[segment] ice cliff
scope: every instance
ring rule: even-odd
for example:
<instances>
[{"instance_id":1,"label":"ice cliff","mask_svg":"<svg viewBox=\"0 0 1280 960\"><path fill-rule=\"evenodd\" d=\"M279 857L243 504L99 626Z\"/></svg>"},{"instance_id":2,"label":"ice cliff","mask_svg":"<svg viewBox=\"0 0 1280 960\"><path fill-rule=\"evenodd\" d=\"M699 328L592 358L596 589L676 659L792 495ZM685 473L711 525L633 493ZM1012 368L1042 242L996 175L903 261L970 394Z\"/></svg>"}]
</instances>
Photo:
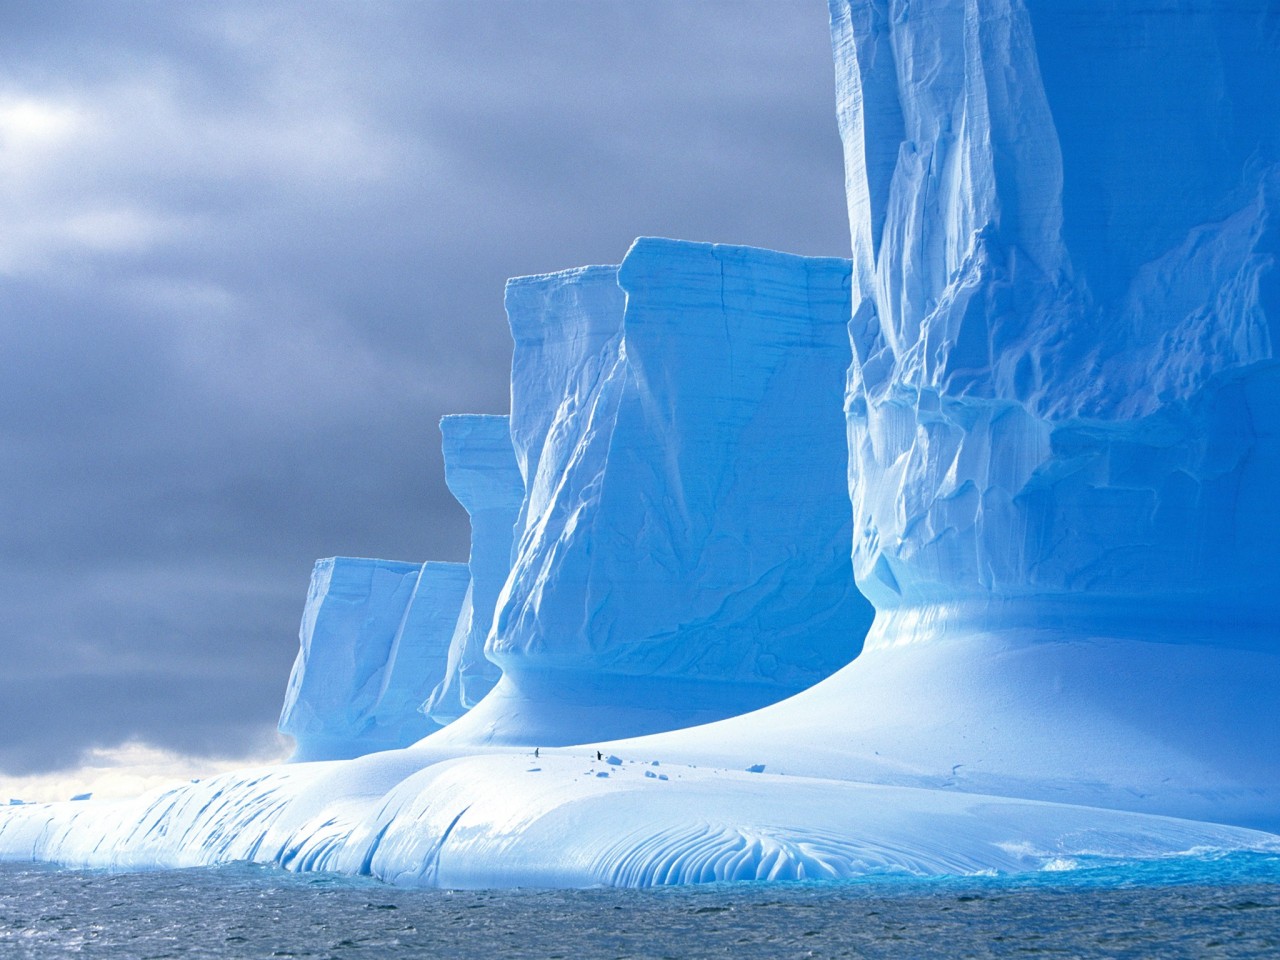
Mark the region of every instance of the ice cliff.
<instances>
[{"instance_id":1,"label":"ice cliff","mask_svg":"<svg viewBox=\"0 0 1280 960\"><path fill-rule=\"evenodd\" d=\"M893 737L904 765L939 753L971 775L1008 777L999 790L1061 797L1063 779L1098 783L1092 802L1162 810L1276 823L1280 728L1271 713L1280 684L1276 639L1280 613L1272 554L1280 523L1272 489L1280 470L1280 374L1274 361L1273 326L1279 316L1280 12L1273 3L968 0L831 3L854 263L853 352L846 402L857 580L879 613L866 646L850 695L894 677L900 708L856 724ZM1115 770L1116 751L1166 763L1164 785L1136 784L1137 761ZM951 670L961 683L943 711L928 705L929 675ZM912 644L947 650L888 653Z\"/></svg>"},{"instance_id":2,"label":"ice cliff","mask_svg":"<svg viewBox=\"0 0 1280 960\"><path fill-rule=\"evenodd\" d=\"M496 694L448 732L449 739L550 745L637 734L723 718L777 701L826 677L856 656L872 610L853 585L848 554L852 540L844 475L847 457L839 408L848 356L849 263L748 248L641 238L618 266L592 267L510 281L506 300L514 341L511 430L527 491L512 571L503 588L486 652L504 671Z\"/></svg>"},{"instance_id":3,"label":"ice cliff","mask_svg":"<svg viewBox=\"0 0 1280 960\"><path fill-rule=\"evenodd\" d=\"M472 707L492 689L500 670L485 656L484 644L492 623L496 600L510 569L514 529L524 497L523 480L516 464L507 416L459 415L441 419L446 482L450 490L471 516L470 581L450 644L446 671L422 709L441 724L449 723Z\"/></svg>"},{"instance_id":4,"label":"ice cliff","mask_svg":"<svg viewBox=\"0 0 1280 960\"><path fill-rule=\"evenodd\" d=\"M410 745L464 713L491 689L500 671L484 654L484 642L492 621L495 600L510 569L513 530L523 498L523 482L515 461L506 416L460 415L442 418L441 433L447 485L471 518L472 543L469 564L438 562L415 564L372 559L334 558L316 562L300 628L300 649L287 689L278 729L297 741L293 761L341 759Z\"/></svg>"},{"instance_id":5,"label":"ice cliff","mask_svg":"<svg viewBox=\"0 0 1280 960\"><path fill-rule=\"evenodd\" d=\"M621 263L511 280L505 299L514 342L511 416L451 416L441 422L446 481L473 521L469 581L444 664L419 682L442 676L422 708L434 725L409 724L423 735L482 705L447 734L452 743L552 745L648 733L731 717L783 699L832 674L856 656L873 613L853 584L849 555L852 537L844 475L847 458L840 404L848 359L849 261L801 257L750 248L642 238ZM325 673L334 669L313 650L318 615L326 650L370 667L390 649L376 623L400 619L405 597L386 589L362 598L360 617L335 617L313 597L304 616L304 651L280 729L300 738L299 759L337 758L397 745L360 729L365 691L349 685L347 704ZM329 698L325 747L321 747L318 697L295 694L306 663ZM343 561L380 570L399 569L379 561ZM298 720L304 703L313 712L310 730Z\"/></svg>"},{"instance_id":6,"label":"ice cliff","mask_svg":"<svg viewBox=\"0 0 1280 960\"><path fill-rule=\"evenodd\" d=\"M1278 409L1272 327L1280 313L1280 230L1280 12L1268 2L1082 0L1068 4L1012 0L879 2L833 2L832 11L856 278L848 410L858 576L880 610L1051 595L1134 611L1133 603L1243 639L1238 620L1277 621L1277 601L1267 557L1280 515L1266 489L1277 468L1271 415Z\"/></svg>"},{"instance_id":7,"label":"ice cliff","mask_svg":"<svg viewBox=\"0 0 1280 960\"><path fill-rule=\"evenodd\" d=\"M432 679L443 675L453 627L469 580L465 565L451 563L412 564L368 559L334 558L316 562L300 628L300 650L288 684L279 727L296 740L295 761L337 759L407 746L439 728L418 710L431 688Z\"/></svg>"}]
</instances>

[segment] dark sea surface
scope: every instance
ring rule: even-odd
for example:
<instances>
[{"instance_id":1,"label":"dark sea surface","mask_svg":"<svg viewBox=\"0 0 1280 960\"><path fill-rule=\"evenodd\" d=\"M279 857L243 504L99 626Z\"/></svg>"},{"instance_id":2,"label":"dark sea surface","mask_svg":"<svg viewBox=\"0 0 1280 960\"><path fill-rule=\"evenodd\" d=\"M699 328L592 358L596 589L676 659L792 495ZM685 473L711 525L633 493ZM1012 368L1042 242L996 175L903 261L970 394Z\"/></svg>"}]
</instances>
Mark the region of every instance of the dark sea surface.
<instances>
[{"instance_id":1,"label":"dark sea surface","mask_svg":"<svg viewBox=\"0 0 1280 960\"><path fill-rule=\"evenodd\" d=\"M1145 863L1067 862L1058 869L1021 877L878 879L839 883L727 884L636 891L604 889L454 892L394 888L372 880L306 875L247 865L153 873L117 874L26 865L0 865L0 959L57 958L208 958L261 957L336 958L561 958L577 960L628 957L1063 957L1152 958L1280 957L1280 856L1252 854L1213 858L1182 857Z\"/></svg>"}]
</instances>

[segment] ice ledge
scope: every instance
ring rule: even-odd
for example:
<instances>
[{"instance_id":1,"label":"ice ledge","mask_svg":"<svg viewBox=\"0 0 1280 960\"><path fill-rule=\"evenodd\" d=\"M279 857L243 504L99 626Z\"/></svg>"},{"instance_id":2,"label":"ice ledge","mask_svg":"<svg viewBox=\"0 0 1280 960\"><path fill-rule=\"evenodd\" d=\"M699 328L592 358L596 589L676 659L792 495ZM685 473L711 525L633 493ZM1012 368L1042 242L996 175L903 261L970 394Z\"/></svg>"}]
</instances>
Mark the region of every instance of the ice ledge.
<instances>
[{"instance_id":1,"label":"ice ledge","mask_svg":"<svg viewBox=\"0 0 1280 960\"><path fill-rule=\"evenodd\" d=\"M445 888L643 886L740 880L811 880L899 874L917 876L1036 871L1066 856L1145 858L1233 850L1280 851L1280 836L1242 829L1063 804L687 766L629 754L598 763L593 752L567 751L429 759L414 751L398 751L343 764L312 764L227 775L118 803L31 805L0 811L0 857L115 869L177 868L240 861L274 864L293 871L329 871L377 878L401 885Z\"/></svg>"}]
</instances>

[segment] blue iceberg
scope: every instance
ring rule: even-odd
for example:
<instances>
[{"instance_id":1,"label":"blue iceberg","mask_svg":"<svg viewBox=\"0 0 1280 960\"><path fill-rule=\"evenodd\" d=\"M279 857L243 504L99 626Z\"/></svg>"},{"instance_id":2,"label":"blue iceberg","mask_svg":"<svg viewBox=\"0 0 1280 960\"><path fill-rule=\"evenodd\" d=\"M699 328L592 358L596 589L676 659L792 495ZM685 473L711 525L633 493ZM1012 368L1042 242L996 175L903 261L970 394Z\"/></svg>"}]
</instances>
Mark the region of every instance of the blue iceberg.
<instances>
[{"instance_id":1,"label":"blue iceberg","mask_svg":"<svg viewBox=\"0 0 1280 960\"><path fill-rule=\"evenodd\" d=\"M499 601L485 652L504 672L495 693L448 731L451 742L560 745L688 726L754 710L807 688L853 660L870 623L871 609L852 583L841 399L848 358L849 262L742 248L641 238L618 267L596 267L510 281L506 299L514 337L512 430L527 489L515 559Z\"/></svg>"},{"instance_id":2,"label":"blue iceberg","mask_svg":"<svg viewBox=\"0 0 1280 960\"><path fill-rule=\"evenodd\" d=\"M409 745L440 728L419 710L435 678L443 676L455 622L470 578L463 564L436 562L417 564L354 558L331 558L315 563L300 631L300 649L289 682L278 728L296 740L295 761L340 759Z\"/></svg>"},{"instance_id":3,"label":"blue iceberg","mask_svg":"<svg viewBox=\"0 0 1280 960\"><path fill-rule=\"evenodd\" d=\"M515 341L511 418L460 418L448 483L474 517L469 592L427 712L452 723L405 748L222 775L118 803L30 804L0 810L0 857L148 869L246 860L440 887L618 885L1053 869L1071 856L1166 857L1190 851L1280 850L1280 600L1273 588L1280 379L1271 327L1279 315L1280 19L1268 1L831 0L839 118L845 149L853 260L817 260L737 247L639 239L622 263L511 281L506 297ZM355 560L309 600L311 654L289 693L300 749L362 723L384 688L400 717L410 688L381 674L417 587L416 567ZM361 625L339 636L328 593L349 597Z\"/></svg>"},{"instance_id":4,"label":"blue iceberg","mask_svg":"<svg viewBox=\"0 0 1280 960\"><path fill-rule=\"evenodd\" d=\"M1276 260L1280 150L1275 13L1268 4L991 3L831 3L856 281L847 409L857 582L878 609L851 698L891 679L897 692L864 721L867 736L891 735L896 760L941 779L954 764L970 788L1279 826L1280 725L1268 719L1280 685L1275 639L1280 614L1269 555L1280 526L1268 489L1280 472L1273 422L1280 408L1271 326L1280 316ZM929 676L956 678L940 704Z\"/></svg>"}]
</instances>

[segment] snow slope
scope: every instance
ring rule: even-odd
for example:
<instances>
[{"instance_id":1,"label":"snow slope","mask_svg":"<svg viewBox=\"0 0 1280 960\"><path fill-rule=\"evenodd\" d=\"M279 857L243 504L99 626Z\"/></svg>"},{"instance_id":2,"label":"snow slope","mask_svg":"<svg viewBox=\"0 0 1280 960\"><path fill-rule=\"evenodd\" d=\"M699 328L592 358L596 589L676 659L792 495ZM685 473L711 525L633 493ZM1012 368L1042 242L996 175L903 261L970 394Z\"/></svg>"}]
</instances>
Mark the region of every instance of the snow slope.
<instances>
[{"instance_id":1,"label":"snow slope","mask_svg":"<svg viewBox=\"0 0 1280 960\"><path fill-rule=\"evenodd\" d=\"M343 762L304 764L213 778L128 801L32 805L5 810L0 822L0 849L9 857L125 869L192 866L244 860L277 864L289 870L327 870L372 876L400 884L450 887L647 885L751 879L832 879L895 873L919 876L1052 869L1075 856L1154 857L1228 849L1280 851L1280 839L1272 834L1176 819L972 794L693 767L625 755L596 761L594 751L554 750L548 755L497 753L428 763L423 750L390 751Z\"/></svg>"}]
</instances>

